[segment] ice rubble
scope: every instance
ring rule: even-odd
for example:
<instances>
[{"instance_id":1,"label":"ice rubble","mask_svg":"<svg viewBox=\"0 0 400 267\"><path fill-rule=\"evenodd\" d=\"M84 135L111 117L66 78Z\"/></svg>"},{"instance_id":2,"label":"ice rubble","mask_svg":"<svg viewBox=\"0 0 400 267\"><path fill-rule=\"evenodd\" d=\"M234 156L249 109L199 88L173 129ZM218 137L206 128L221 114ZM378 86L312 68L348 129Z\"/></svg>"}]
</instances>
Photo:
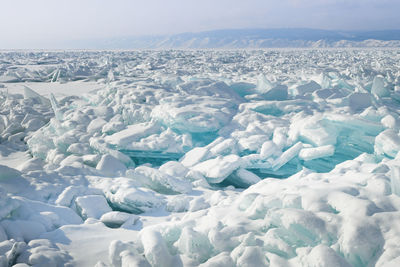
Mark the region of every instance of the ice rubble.
<instances>
[{"instance_id":1,"label":"ice rubble","mask_svg":"<svg viewBox=\"0 0 400 267\"><path fill-rule=\"evenodd\" d=\"M28 81L62 83L78 80L97 81L102 89L80 96L47 99L26 86L22 96L1 90L0 100L0 266L11 266L20 262L35 266L53 265L58 266L260 266L382 266L400 263L399 230L395 222L400 219L399 108L399 53L395 50L367 51L360 50L304 51L189 51L2 53L0 80L4 85ZM5 166L8 156L27 151L32 158L16 167ZM82 256L77 246L83 246L90 257Z\"/></svg>"}]
</instances>

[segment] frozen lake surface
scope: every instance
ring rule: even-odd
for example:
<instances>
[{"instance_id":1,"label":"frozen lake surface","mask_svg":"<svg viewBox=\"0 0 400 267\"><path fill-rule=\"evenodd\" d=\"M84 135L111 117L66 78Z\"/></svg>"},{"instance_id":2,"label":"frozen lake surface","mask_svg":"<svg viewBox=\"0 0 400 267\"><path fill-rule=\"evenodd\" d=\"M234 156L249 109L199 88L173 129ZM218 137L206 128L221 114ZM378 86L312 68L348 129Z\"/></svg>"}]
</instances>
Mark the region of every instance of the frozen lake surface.
<instances>
[{"instance_id":1,"label":"frozen lake surface","mask_svg":"<svg viewBox=\"0 0 400 267\"><path fill-rule=\"evenodd\" d=\"M131 51L0 52L0 266L180 266L400 266L400 50L326 50Z\"/></svg>"}]
</instances>

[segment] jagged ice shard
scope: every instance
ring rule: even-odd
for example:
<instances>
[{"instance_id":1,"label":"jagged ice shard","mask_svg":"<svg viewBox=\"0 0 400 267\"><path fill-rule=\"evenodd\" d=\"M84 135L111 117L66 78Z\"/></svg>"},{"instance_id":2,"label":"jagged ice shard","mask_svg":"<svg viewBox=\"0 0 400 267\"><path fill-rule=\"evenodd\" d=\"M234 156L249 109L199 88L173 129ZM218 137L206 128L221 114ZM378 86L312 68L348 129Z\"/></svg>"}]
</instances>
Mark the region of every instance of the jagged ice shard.
<instances>
[{"instance_id":1,"label":"jagged ice shard","mask_svg":"<svg viewBox=\"0 0 400 267\"><path fill-rule=\"evenodd\" d=\"M12 52L0 54L0 266L173 266L396 266L400 264L400 117L400 52L393 50L323 50L80 52Z\"/></svg>"}]
</instances>

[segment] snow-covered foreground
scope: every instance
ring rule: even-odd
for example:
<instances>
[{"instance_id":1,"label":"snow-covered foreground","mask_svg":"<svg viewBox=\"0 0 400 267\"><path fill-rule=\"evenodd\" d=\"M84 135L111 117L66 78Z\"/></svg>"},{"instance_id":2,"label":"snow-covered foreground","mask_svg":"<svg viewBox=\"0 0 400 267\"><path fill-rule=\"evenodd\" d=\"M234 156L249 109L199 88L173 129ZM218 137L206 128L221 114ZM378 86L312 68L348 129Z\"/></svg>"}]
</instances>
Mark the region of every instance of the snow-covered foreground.
<instances>
[{"instance_id":1,"label":"snow-covered foreground","mask_svg":"<svg viewBox=\"0 0 400 267\"><path fill-rule=\"evenodd\" d=\"M279 50L273 51L45 52L13 52L0 54L0 266L201 266L400 266L400 248L400 51L396 50Z\"/></svg>"}]
</instances>

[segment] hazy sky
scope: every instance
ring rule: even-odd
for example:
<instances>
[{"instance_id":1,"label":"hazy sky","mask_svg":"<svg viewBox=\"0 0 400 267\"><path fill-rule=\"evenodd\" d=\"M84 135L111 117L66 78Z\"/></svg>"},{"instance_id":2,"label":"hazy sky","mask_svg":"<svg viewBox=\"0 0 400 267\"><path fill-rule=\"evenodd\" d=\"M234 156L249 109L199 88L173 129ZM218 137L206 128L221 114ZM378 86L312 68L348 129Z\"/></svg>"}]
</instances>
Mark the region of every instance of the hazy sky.
<instances>
[{"instance_id":1,"label":"hazy sky","mask_svg":"<svg viewBox=\"0 0 400 267\"><path fill-rule=\"evenodd\" d=\"M352 30L357 29L391 29L400 28L400 0L245 0L129 0L0 0L0 48L16 48L33 45L69 40L140 35L167 34L185 32L193 32L216 29L239 28L264 28L297 27Z\"/></svg>"}]
</instances>

